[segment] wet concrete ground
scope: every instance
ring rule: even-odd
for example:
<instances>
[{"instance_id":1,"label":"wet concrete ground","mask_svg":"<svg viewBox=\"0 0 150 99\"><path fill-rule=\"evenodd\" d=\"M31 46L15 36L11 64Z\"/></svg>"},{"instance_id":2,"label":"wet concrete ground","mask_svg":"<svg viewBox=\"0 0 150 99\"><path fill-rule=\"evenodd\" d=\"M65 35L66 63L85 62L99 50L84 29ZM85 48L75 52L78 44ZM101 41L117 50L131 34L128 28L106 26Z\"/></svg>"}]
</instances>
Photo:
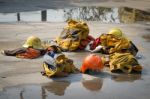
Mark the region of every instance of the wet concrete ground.
<instances>
[{"instance_id":1,"label":"wet concrete ground","mask_svg":"<svg viewBox=\"0 0 150 99\"><path fill-rule=\"evenodd\" d=\"M79 99L114 99L150 99L150 63L149 59L150 55L149 51L150 51L149 35L150 29L150 23L148 22L128 24L104 23L93 21L89 21L88 23L90 30L90 35L97 37L102 33L107 33L111 28L118 27L125 33L128 38L132 40L139 49L139 52L137 56L139 62L143 67L142 74L122 74L110 73L108 68L104 68L104 70L100 73L95 75L77 74L72 74L64 78L60 78L50 79L40 74L43 69L42 66L42 57L35 59L30 60L28 59L20 59L18 58L0 55L0 99L51 99L49 98L56 99ZM34 0L28 0L25 4L23 0L0 0L0 12L13 12L13 13L25 11L35 11L49 9L62 8L66 7L87 6L95 6L116 7L125 6L140 9L149 12L150 2L149 0L86 0L45 0L45 2L42 0L38 0L38 2ZM60 22L54 22L56 23L48 22L28 22L8 22L0 23L0 50L7 49L12 49L20 47L24 42L29 35L35 35L39 37L44 41L53 39L59 35L66 23ZM78 69L80 67L84 58L84 57L92 53L87 52L71 52L65 53L68 57L74 60L74 63ZM99 52L95 54L101 55Z\"/></svg>"},{"instance_id":2,"label":"wet concrete ground","mask_svg":"<svg viewBox=\"0 0 150 99\"><path fill-rule=\"evenodd\" d=\"M70 19L82 20L87 21L97 21L105 23L127 23L144 22L150 22L150 12L138 9L126 7L110 7L92 6L83 6L81 7L73 7L65 8L49 9L43 10L18 12L10 13L0 13L0 22L38 22L43 22L41 21L48 22L65 22Z\"/></svg>"},{"instance_id":3,"label":"wet concrete ground","mask_svg":"<svg viewBox=\"0 0 150 99\"><path fill-rule=\"evenodd\" d=\"M142 74L118 74L110 73L108 68L104 68L104 70L99 74L95 75L77 74L73 74L68 77L51 79L41 75L39 72L43 70L42 65L42 56L41 58L29 60L30 59L21 59L13 57L6 56L0 55L0 99L47 99L51 98L56 99L70 99L68 98L74 99L81 98L86 99L90 99L92 98L97 99L101 98L106 99L149 99L150 95L149 96L150 88L150 68L149 63L150 65L149 59L150 55L149 53L150 47L150 43L142 36L149 34L150 27L149 23L129 24L105 24L98 22L88 22L90 30L90 34L94 36L94 37L98 37L101 33L106 33L110 28L117 27L121 28L128 38L132 40L137 46L139 48L138 59L139 63L143 66ZM53 39L58 35L59 35L66 23L50 23L46 22L38 23L28 23L24 22L20 23L16 22L17 23L0 23L0 49L12 49L20 47L28 36L33 35L40 37L43 41ZM82 61L84 57L92 53L86 52L64 52L68 57L74 60L76 67L80 68ZM100 52L96 54L101 55Z\"/></svg>"}]
</instances>

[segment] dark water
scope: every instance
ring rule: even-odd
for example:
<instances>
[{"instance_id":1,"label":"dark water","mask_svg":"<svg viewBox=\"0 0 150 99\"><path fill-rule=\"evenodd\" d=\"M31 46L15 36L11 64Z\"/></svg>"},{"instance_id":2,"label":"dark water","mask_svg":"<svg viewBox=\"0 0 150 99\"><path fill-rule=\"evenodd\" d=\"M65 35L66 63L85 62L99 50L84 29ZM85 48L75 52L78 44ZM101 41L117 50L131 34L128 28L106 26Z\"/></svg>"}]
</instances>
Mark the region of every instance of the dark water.
<instances>
[{"instance_id":1,"label":"dark water","mask_svg":"<svg viewBox=\"0 0 150 99\"><path fill-rule=\"evenodd\" d=\"M95 6L87 7L86 6L84 7L64 8L65 9L49 9L41 11L20 12L14 13L0 13L0 22L17 22L15 21L36 22L44 21L51 22L64 22L71 18L74 19L90 21L98 21L106 23L132 23L140 21L145 22L150 21L150 12L148 12L136 9L124 7L116 8L99 7Z\"/></svg>"}]
</instances>

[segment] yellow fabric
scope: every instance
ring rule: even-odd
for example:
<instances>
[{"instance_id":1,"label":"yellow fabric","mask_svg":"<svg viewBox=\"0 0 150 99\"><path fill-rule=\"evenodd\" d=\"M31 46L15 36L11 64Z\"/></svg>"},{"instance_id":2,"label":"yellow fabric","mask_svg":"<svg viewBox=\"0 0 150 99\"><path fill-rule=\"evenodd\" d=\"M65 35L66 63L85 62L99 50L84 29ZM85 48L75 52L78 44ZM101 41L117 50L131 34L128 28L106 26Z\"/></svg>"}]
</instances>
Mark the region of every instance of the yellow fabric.
<instances>
[{"instance_id":1,"label":"yellow fabric","mask_svg":"<svg viewBox=\"0 0 150 99\"><path fill-rule=\"evenodd\" d=\"M80 45L80 41L83 39L86 39L89 33L89 29L87 24L84 22L82 21L70 20L69 19L68 24L64 29L60 35L60 36L56 38L56 40L58 44L62 49L72 51L76 50L79 46Z\"/></svg>"},{"instance_id":2,"label":"yellow fabric","mask_svg":"<svg viewBox=\"0 0 150 99\"><path fill-rule=\"evenodd\" d=\"M107 34L104 34L100 36L101 41L101 45L106 47L110 48L110 49L109 53L120 52L123 50L121 49L129 49L131 45L130 41L126 38L125 37L119 38L115 36Z\"/></svg>"},{"instance_id":3,"label":"yellow fabric","mask_svg":"<svg viewBox=\"0 0 150 99\"><path fill-rule=\"evenodd\" d=\"M99 37L101 42L100 45L105 46L107 45L107 34L101 34L103 35L99 35L101 36Z\"/></svg>"},{"instance_id":4,"label":"yellow fabric","mask_svg":"<svg viewBox=\"0 0 150 99\"><path fill-rule=\"evenodd\" d=\"M77 70L74 65L73 62L73 60L67 58L67 56L66 58L64 54L64 56L60 55L62 56L57 57L56 62L56 64L63 65L64 69L63 67L63 72L72 73L73 73Z\"/></svg>"},{"instance_id":5,"label":"yellow fabric","mask_svg":"<svg viewBox=\"0 0 150 99\"><path fill-rule=\"evenodd\" d=\"M58 73L63 71L63 67L57 67L56 69L52 69L48 68L48 64L44 63L43 62L43 67L45 72L48 77L50 77L56 75Z\"/></svg>"},{"instance_id":6,"label":"yellow fabric","mask_svg":"<svg viewBox=\"0 0 150 99\"><path fill-rule=\"evenodd\" d=\"M87 35L88 37L89 32L89 28L87 24L88 23L86 23L83 21L79 21L71 19L71 20L68 21L68 26L66 26L66 29L75 29L80 30L80 33L78 34L82 35L81 39L86 39Z\"/></svg>"},{"instance_id":7,"label":"yellow fabric","mask_svg":"<svg viewBox=\"0 0 150 99\"><path fill-rule=\"evenodd\" d=\"M72 60L71 60L66 57L64 57L66 56L62 54L60 55L59 55L55 58L56 66L52 66L56 69L48 68L48 64L44 63L43 62L43 67L47 76L49 77L57 75L57 73L63 72L68 73L75 73L77 69L74 65Z\"/></svg>"},{"instance_id":8,"label":"yellow fabric","mask_svg":"<svg viewBox=\"0 0 150 99\"><path fill-rule=\"evenodd\" d=\"M55 59L57 66L59 64L60 65L64 65L64 64L66 60L66 58L64 54L58 54L56 58Z\"/></svg>"},{"instance_id":9,"label":"yellow fabric","mask_svg":"<svg viewBox=\"0 0 150 99\"><path fill-rule=\"evenodd\" d=\"M132 70L139 71L143 70L142 69L142 67L141 67L135 57L130 53L115 53L111 55L110 58L110 64L109 62L110 67L110 71L113 71L111 72L118 70L120 70L126 73L131 73ZM141 68L138 67L140 66ZM135 68L136 66L136 70Z\"/></svg>"},{"instance_id":10,"label":"yellow fabric","mask_svg":"<svg viewBox=\"0 0 150 99\"><path fill-rule=\"evenodd\" d=\"M118 38L113 35L107 35L107 39L106 43L107 41L107 46L111 46L114 47L119 41L120 43L121 38Z\"/></svg>"},{"instance_id":11,"label":"yellow fabric","mask_svg":"<svg viewBox=\"0 0 150 99\"><path fill-rule=\"evenodd\" d=\"M129 40L125 38L121 38L121 39L115 42L114 45L115 43L114 48L111 48L109 52L110 53L117 52L121 52L123 48L124 49L129 49L131 45L130 41Z\"/></svg>"},{"instance_id":12,"label":"yellow fabric","mask_svg":"<svg viewBox=\"0 0 150 99\"><path fill-rule=\"evenodd\" d=\"M71 39L67 38L69 39L65 39L57 38L56 40L59 46L63 49L68 50L71 42Z\"/></svg>"},{"instance_id":13,"label":"yellow fabric","mask_svg":"<svg viewBox=\"0 0 150 99\"><path fill-rule=\"evenodd\" d=\"M69 50L72 51L78 48L80 44L80 41L72 41L70 47L69 45Z\"/></svg>"},{"instance_id":14,"label":"yellow fabric","mask_svg":"<svg viewBox=\"0 0 150 99\"><path fill-rule=\"evenodd\" d=\"M102 46L113 47L117 44L116 43L121 39L115 37L115 36L107 34L103 34L100 36L101 44Z\"/></svg>"},{"instance_id":15,"label":"yellow fabric","mask_svg":"<svg viewBox=\"0 0 150 99\"><path fill-rule=\"evenodd\" d=\"M68 62L66 61L64 69L64 72L70 73L74 73L78 70L77 69L74 65L73 62ZM71 59L66 59L69 60Z\"/></svg>"},{"instance_id":16,"label":"yellow fabric","mask_svg":"<svg viewBox=\"0 0 150 99\"><path fill-rule=\"evenodd\" d=\"M41 42L41 41L38 37L34 36L29 36L31 37L28 37L26 41L23 46L23 47L28 48L28 47L32 47L36 49L42 49L43 48Z\"/></svg>"}]
</instances>

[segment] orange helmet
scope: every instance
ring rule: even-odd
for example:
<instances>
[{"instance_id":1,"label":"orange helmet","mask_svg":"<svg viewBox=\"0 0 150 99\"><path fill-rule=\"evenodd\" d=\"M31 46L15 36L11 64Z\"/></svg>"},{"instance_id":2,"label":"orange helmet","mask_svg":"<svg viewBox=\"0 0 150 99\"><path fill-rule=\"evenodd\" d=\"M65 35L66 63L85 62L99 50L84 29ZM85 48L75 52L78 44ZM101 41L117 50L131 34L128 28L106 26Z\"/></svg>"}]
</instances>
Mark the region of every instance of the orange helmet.
<instances>
[{"instance_id":1,"label":"orange helmet","mask_svg":"<svg viewBox=\"0 0 150 99\"><path fill-rule=\"evenodd\" d=\"M84 73L88 70L97 71L101 71L102 70L104 66L102 60L100 56L94 54L90 54L92 55L87 56L84 60L82 65L80 69L81 72Z\"/></svg>"}]
</instances>

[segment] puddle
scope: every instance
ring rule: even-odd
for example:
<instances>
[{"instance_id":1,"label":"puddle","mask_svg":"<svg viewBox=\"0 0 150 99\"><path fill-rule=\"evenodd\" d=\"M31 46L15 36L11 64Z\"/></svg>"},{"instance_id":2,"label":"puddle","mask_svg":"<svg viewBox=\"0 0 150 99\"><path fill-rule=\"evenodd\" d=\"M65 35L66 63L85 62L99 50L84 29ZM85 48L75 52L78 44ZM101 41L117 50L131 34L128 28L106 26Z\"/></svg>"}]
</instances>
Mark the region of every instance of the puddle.
<instances>
[{"instance_id":1,"label":"puddle","mask_svg":"<svg viewBox=\"0 0 150 99\"><path fill-rule=\"evenodd\" d=\"M47 83L39 84L34 84L20 85L16 86L8 87L3 88L0 92L0 99L60 99L58 98L65 99L75 99L79 98L86 99L92 99L94 96L94 99L101 99L99 98L106 99L110 99L113 97L115 97L115 99L128 99L126 98L133 99L140 99L144 98L145 99L149 99L149 95L150 87L146 85L149 84L149 80L141 80L141 75L128 75L125 74L121 75L114 75L114 76L110 78L106 78L94 77L92 80L87 74L86 78L85 76L81 79L77 81L68 81L67 79L65 80L55 81Z\"/></svg>"},{"instance_id":2,"label":"puddle","mask_svg":"<svg viewBox=\"0 0 150 99\"><path fill-rule=\"evenodd\" d=\"M101 79L97 78L98 79L90 80L84 80L80 82L77 82L71 83L68 81L56 81L43 84L38 85L35 84L21 85L10 87L3 88L1 92L0 90L0 99L47 99L51 98L53 99L61 97L61 99L66 99L66 97L69 97L76 94L82 95L82 91L84 93L88 93L89 91L93 92L97 92L97 93L101 90L102 86L103 83ZM74 96L73 98L75 98Z\"/></svg>"},{"instance_id":3,"label":"puddle","mask_svg":"<svg viewBox=\"0 0 150 99\"><path fill-rule=\"evenodd\" d=\"M150 12L148 12L136 9L124 7L116 8L112 8L100 7L94 6L88 7L84 6L86 7L81 7L75 8L77 7L72 8L58 9L49 9L42 11L33 11L27 12L9 13L0 13L0 22L15 22L19 21L32 22L39 22L43 21L52 22L64 22L71 18L74 19L90 21L98 21L106 23L132 23L140 21L144 21L145 22L150 21Z\"/></svg>"},{"instance_id":4,"label":"puddle","mask_svg":"<svg viewBox=\"0 0 150 99\"><path fill-rule=\"evenodd\" d=\"M111 79L117 82L133 82L137 80L141 80L142 78L141 79L141 74L131 74L125 75L127 74L123 74L119 75L113 75L112 74Z\"/></svg>"},{"instance_id":5,"label":"puddle","mask_svg":"<svg viewBox=\"0 0 150 99\"><path fill-rule=\"evenodd\" d=\"M55 95L62 96L65 94L65 90L67 89L67 86L68 88L71 83L68 81L55 81L57 82L53 82L44 84L41 86L43 91L45 92L41 92L43 93L47 93L44 91L50 92L51 93Z\"/></svg>"}]
</instances>

